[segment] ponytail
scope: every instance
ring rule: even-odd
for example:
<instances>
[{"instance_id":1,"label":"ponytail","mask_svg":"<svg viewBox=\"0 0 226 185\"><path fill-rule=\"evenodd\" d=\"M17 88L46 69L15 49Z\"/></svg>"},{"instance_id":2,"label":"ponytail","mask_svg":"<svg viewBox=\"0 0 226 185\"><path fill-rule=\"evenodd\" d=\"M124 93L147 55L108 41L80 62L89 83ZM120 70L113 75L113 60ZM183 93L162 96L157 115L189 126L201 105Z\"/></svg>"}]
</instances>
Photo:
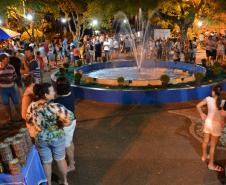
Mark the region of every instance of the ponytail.
<instances>
[{"instance_id":1,"label":"ponytail","mask_svg":"<svg viewBox=\"0 0 226 185\"><path fill-rule=\"evenodd\" d=\"M222 107L221 106L223 98L222 91L223 90L222 87L223 86L217 85L213 87L213 91L217 97L216 101L216 105L219 111L220 110L221 110Z\"/></svg>"}]
</instances>

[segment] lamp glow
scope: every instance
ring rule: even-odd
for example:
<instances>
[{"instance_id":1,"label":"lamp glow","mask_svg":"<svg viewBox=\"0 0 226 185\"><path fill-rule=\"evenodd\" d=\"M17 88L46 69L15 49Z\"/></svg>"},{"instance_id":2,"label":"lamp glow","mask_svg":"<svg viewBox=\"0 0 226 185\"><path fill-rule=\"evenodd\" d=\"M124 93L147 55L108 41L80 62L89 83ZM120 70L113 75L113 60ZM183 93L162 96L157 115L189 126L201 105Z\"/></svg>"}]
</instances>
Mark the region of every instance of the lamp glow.
<instances>
[{"instance_id":1,"label":"lamp glow","mask_svg":"<svg viewBox=\"0 0 226 185\"><path fill-rule=\"evenodd\" d=\"M198 21L197 25L199 26L197 27L202 27L203 26L203 22L202 21Z\"/></svg>"},{"instance_id":2,"label":"lamp glow","mask_svg":"<svg viewBox=\"0 0 226 185\"><path fill-rule=\"evenodd\" d=\"M28 21L32 21L33 20L33 16L31 14L27 14L26 17L26 18Z\"/></svg>"},{"instance_id":3,"label":"lamp glow","mask_svg":"<svg viewBox=\"0 0 226 185\"><path fill-rule=\"evenodd\" d=\"M97 26L98 24L98 22L95 18L92 22L92 26Z\"/></svg>"},{"instance_id":4,"label":"lamp glow","mask_svg":"<svg viewBox=\"0 0 226 185\"><path fill-rule=\"evenodd\" d=\"M67 22L66 18L61 18L61 22L64 24Z\"/></svg>"}]
</instances>

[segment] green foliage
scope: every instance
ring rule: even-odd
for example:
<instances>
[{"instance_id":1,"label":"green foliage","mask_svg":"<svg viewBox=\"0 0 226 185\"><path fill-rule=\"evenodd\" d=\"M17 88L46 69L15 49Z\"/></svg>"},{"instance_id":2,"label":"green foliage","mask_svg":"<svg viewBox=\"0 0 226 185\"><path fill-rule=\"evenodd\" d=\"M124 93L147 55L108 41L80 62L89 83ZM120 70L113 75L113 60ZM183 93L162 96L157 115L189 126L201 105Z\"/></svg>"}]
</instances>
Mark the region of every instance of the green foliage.
<instances>
[{"instance_id":1,"label":"green foliage","mask_svg":"<svg viewBox=\"0 0 226 185\"><path fill-rule=\"evenodd\" d=\"M215 62L213 66L214 67L221 67L221 63L219 62Z\"/></svg>"},{"instance_id":2,"label":"green foliage","mask_svg":"<svg viewBox=\"0 0 226 185\"><path fill-rule=\"evenodd\" d=\"M68 62L64 62L66 63L63 63L64 68L69 68L70 64Z\"/></svg>"},{"instance_id":3,"label":"green foliage","mask_svg":"<svg viewBox=\"0 0 226 185\"><path fill-rule=\"evenodd\" d=\"M160 18L160 21L157 21L153 18L152 18L156 23L161 25L162 27L163 21L168 21L163 23L169 26L176 24L180 29L182 46L183 46L187 36L188 28L191 28L195 20L195 19L199 19L203 18L212 17L218 10L216 5L219 4L217 1L209 0L167 0L163 1L159 1L159 6L155 15L155 16Z\"/></svg>"},{"instance_id":4,"label":"green foliage","mask_svg":"<svg viewBox=\"0 0 226 185\"><path fill-rule=\"evenodd\" d=\"M102 60L103 62L107 62L107 58L104 56L103 55Z\"/></svg>"},{"instance_id":5,"label":"green foliage","mask_svg":"<svg viewBox=\"0 0 226 185\"><path fill-rule=\"evenodd\" d=\"M206 58L202 58L204 59L201 59L202 66L205 67L207 66L207 62Z\"/></svg>"},{"instance_id":6,"label":"green foliage","mask_svg":"<svg viewBox=\"0 0 226 185\"><path fill-rule=\"evenodd\" d=\"M64 76L65 74L65 69L63 68L59 68L59 72L61 76Z\"/></svg>"},{"instance_id":7,"label":"green foliage","mask_svg":"<svg viewBox=\"0 0 226 185\"><path fill-rule=\"evenodd\" d=\"M124 77L119 77L118 76L117 81L119 85L119 86L123 86L123 85L125 81Z\"/></svg>"},{"instance_id":8,"label":"green foliage","mask_svg":"<svg viewBox=\"0 0 226 185\"><path fill-rule=\"evenodd\" d=\"M74 78L74 83L77 85L79 85L81 81L82 75L80 72L76 72L78 73L75 73Z\"/></svg>"},{"instance_id":9,"label":"green foliage","mask_svg":"<svg viewBox=\"0 0 226 185\"><path fill-rule=\"evenodd\" d=\"M80 67L84 64L83 63L82 60L78 60L77 62L77 66Z\"/></svg>"},{"instance_id":10,"label":"green foliage","mask_svg":"<svg viewBox=\"0 0 226 185\"><path fill-rule=\"evenodd\" d=\"M161 81L163 86L167 86L170 80L170 77L167 75L162 75L160 78Z\"/></svg>"},{"instance_id":11,"label":"green foliage","mask_svg":"<svg viewBox=\"0 0 226 185\"><path fill-rule=\"evenodd\" d=\"M195 75L195 80L197 83L201 83L201 82L205 77L206 76L202 73L198 72L199 73L195 73L194 77Z\"/></svg>"},{"instance_id":12,"label":"green foliage","mask_svg":"<svg viewBox=\"0 0 226 185\"><path fill-rule=\"evenodd\" d=\"M212 66L212 71L214 76L217 77L222 73L222 67L219 65L215 63L213 67Z\"/></svg>"}]
</instances>

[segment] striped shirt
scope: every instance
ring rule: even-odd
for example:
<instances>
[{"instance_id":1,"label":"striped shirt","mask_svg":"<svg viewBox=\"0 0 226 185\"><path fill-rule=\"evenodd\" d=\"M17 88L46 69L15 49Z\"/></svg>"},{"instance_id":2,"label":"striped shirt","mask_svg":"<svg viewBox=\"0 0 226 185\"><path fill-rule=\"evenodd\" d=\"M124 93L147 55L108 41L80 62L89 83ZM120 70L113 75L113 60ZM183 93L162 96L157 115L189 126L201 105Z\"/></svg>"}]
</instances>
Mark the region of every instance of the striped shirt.
<instances>
[{"instance_id":1,"label":"striped shirt","mask_svg":"<svg viewBox=\"0 0 226 185\"><path fill-rule=\"evenodd\" d=\"M8 64L5 68L0 68L0 88L5 88L14 86L14 82L16 78L16 73L14 67L12 65Z\"/></svg>"},{"instance_id":2,"label":"striped shirt","mask_svg":"<svg viewBox=\"0 0 226 185\"><path fill-rule=\"evenodd\" d=\"M34 59L30 61L29 60L28 65L30 73L35 79L35 81L36 83L40 83L41 82L41 78L40 65L38 60L36 59Z\"/></svg>"}]
</instances>

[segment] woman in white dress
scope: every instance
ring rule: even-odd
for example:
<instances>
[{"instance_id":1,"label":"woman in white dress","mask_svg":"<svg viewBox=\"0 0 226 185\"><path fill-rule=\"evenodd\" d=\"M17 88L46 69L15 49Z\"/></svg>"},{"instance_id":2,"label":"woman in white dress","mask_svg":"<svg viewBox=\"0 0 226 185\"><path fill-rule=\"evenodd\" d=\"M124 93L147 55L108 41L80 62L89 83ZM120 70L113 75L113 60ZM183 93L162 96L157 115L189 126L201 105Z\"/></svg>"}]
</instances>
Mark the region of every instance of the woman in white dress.
<instances>
[{"instance_id":1,"label":"woman in white dress","mask_svg":"<svg viewBox=\"0 0 226 185\"><path fill-rule=\"evenodd\" d=\"M214 165L214 157L216 146L221 135L224 125L224 121L221 115L222 94L222 87L217 85L217 86L213 87L212 91L212 95L211 97L209 96L202 101L197 105L198 113L199 111L202 120L205 121L204 126L203 133L204 131L204 137L202 145L202 161L204 162L206 161L208 157L207 152L207 147L209 142L210 142L209 161L208 165L208 169L218 171L223 171L223 168L218 165ZM207 114L204 113L202 109L202 108L206 106L207 106L208 112Z\"/></svg>"}]
</instances>

